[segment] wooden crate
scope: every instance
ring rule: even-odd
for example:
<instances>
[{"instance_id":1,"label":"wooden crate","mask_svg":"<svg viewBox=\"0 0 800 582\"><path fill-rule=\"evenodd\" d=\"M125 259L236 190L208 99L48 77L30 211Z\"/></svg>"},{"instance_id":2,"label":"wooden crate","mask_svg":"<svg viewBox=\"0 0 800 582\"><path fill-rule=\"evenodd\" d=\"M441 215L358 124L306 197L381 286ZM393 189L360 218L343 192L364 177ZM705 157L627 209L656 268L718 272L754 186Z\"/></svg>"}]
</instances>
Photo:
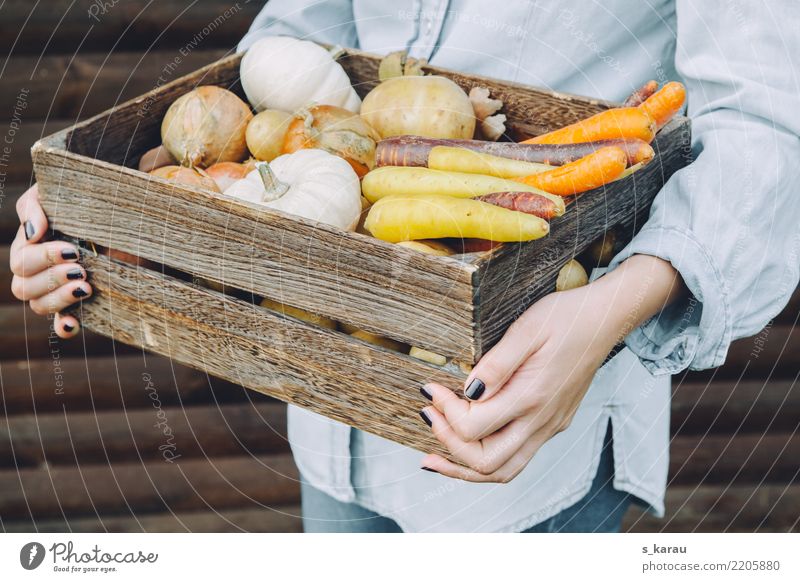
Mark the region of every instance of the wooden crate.
<instances>
[{"instance_id":1,"label":"wooden crate","mask_svg":"<svg viewBox=\"0 0 800 582\"><path fill-rule=\"evenodd\" d=\"M424 382L438 381L459 391L465 373L453 363L441 368L331 330L319 328L193 283L197 276L295 306L468 363L476 362L526 307L552 290L559 268L609 228L618 226L628 239L644 222L653 198L669 176L689 161L690 122L678 117L660 131L654 143L656 159L628 178L580 196L553 225L549 237L529 243L504 245L489 252L443 257L429 255L212 193L154 178L132 169L143 152L159 143L159 126L166 109L178 97L200 84L220 85L242 94L238 84L239 54L224 59L36 143L32 151L41 200L53 228L64 235L131 253L166 266L161 271L135 266L84 250L83 259L96 294L78 310L84 327L164 355L191 366L423 451L443 451L416 414L426 403L417 390ZM486 86L505 103L510 135L518 139L572 122L614 104L431 68L469 90L474 85ZM352 50L341 61L362 96L376 84L379 57Z\"/></svg>"}]
</instances>

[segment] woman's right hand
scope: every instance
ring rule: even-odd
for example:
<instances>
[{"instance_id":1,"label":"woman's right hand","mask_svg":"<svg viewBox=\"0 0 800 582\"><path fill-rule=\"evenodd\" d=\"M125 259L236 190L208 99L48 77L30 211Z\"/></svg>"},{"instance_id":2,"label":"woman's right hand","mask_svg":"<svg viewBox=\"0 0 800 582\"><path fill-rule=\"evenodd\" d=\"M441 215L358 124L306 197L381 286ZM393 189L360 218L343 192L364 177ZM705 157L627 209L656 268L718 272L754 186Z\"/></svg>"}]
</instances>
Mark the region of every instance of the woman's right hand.
<instances>
[{"instance_id":1,"label":"woman's right hand","mask_svg":"<svg viewBox=\"0 0 800 582\"><path fill-rule=\"evenodd\" d=\"M54 329L58 336L65 339L75 336L79 330L79 321L71 315L61 315L60 311L92 294L92 288L86 281L86 272L78 262L79 256L77 248L68 242L60 241L43 242L48 229L48 222L38 198L38 189L35 184L21 196L16 206L21 225L11 246L10 267L13 274L12 289L14 296L23 301L29 301L31 309L38 315L55 314Z\"/></svg>"}]
</instances>

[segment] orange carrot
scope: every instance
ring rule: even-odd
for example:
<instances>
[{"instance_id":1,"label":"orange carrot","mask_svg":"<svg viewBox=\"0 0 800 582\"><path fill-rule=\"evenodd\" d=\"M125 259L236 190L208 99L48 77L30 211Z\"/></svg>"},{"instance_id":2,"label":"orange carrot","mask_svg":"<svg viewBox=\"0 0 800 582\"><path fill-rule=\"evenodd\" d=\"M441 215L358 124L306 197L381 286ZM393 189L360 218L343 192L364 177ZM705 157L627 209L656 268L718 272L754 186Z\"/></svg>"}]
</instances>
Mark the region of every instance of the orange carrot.
<instances>
[{"instance_id":1,"label":"orange carrot","mask_svg":"<svg viewBox=\"0 0 800 582\"><path fill-rule=\"evenodd\" d=\"M614 180L625 170L627 163L627 157L624 151L618 147L606 147L574 162L543 172L515 179L515 180L540 189L555 195L568 196L596 188Z\"/></svg>"},{"instance_id":2,"label":"orange carrot","mask_svg":"<svg viewBox=\"0 0 800 582\"><path fill-rule=\"evenodd\" d=\"M636 107L640 105L658 90L658 82L654 80L650 80L641 87L633 92L631 94L623 103L622 107Z\"/></svg>"},{"instance_id":3,"label":"orange carrot","mask_svg":"<svg viewBox=\"0 0 800 582\"><path fill-rule=\"evenodd\" d=\"M671 82L666 84L658 91L644 101L638 108L648 113L655 121L658 129L664 126L682 107L686 97L686 90L682 83L676 82Z\"/></svg>"},{"instance_id":4,"label":"orange carrot","mask_svg":"<svg viewBox=\"0 0 800 582\"><path fill-rule=\"evenodd\" d=\"M655 122L645 110L635 107L608 109L583 120L542 135L526 140L520 143L546 144L579 143L606 139L625 138L637 138L649 143L655 136L656 126Z\"/></svg>"},{"instance_id":5,"label":"orange carrot","mask_svg":"<svg viewBox=\"0 0 800 582\"><path fill-rule=\"evenodd\" d=\"M479 196L474 199L511 210L512 210L534 215L544 219L549 220L558 215L559 209L554 201L534 192L529 192L508 191L504 192L497 192Z\"/></svg>"}]
</instances>

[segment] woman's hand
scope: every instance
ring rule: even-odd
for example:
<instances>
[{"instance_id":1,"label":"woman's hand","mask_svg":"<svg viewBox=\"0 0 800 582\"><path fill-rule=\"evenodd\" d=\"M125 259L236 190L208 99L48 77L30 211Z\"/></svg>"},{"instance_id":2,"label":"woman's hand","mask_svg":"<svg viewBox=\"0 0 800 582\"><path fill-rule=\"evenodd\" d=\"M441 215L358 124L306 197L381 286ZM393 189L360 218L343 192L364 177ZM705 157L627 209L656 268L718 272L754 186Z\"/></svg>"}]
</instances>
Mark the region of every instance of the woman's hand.
<instances>
[{"instance_id":1,"label":"woman's hand","mask_svg":"<svg viewBox=\"0 0 800 582\"><path fill-rule=\"evenodd\" d=\"M465 400L458 397L450 389L434 384L426 385L421 392L434 403L421 412L423 419L430 424L435 436L463 466L431 453L423 459L423 467L452 477L479 482L507 482L518 475L545 442L568 427L598 368L618 342L680 294L683 288L680 278L670 264L657 258L642 255L632 257L611 273L584 287L549 295L530 307L508 330L500 342L489 351L475 367L465 383Z\"/></svg>"},{"instance_id":2,"label":"woman's hand","mask_svg":"<svg viewBox=\"0 0 800 582\"><path fill-rule=\"evenodd\" d=\"M70 305L92 294L92 288L86 281L86 272L77 262L79 258L78 251L74 245L61 241L43 242L49 224L38 200L38 189L35 184L19 198L16 207L21 225L11 246L10 267L13 274L12 293L20 300L30 302L30 307L36 314L43 315L55 313L54 328L56 334L62 338L71 338L79 332L79 323L75 317L57 313Z\"/></svg>"}]
</instances>

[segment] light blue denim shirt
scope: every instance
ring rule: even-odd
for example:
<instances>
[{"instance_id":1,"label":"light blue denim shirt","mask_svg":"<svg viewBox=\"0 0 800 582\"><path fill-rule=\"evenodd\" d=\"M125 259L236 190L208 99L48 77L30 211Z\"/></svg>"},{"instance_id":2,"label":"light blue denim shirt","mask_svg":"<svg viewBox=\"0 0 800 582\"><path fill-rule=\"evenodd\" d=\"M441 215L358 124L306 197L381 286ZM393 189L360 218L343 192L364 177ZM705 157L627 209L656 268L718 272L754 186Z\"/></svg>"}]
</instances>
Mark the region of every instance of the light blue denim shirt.
<instances>
[{"instance_id":1,"label":"light blue denim shirt","mask_svg":"<svg viewBox=\"0 0 800 582\"><path fill-rule=\"evenodd\" d=\"M722 365L731 341L757 332L782 309L797 284L800 246L800 89L797 60L800 56L800 4L795 0L771 1L735 0L695 3L685 0L579 2L572 0L507 0L500 2L473 0L270 0L239 47L243 50L263 35L286 34L384 54L402 48L439 66L569 92L619 101L648 79L684 81L688 90L688 113L692 118L694 163L674 175L659 194L644 228L611 263L611 270L632 254L643 253L667 259L679 270L692 295L628 335L627 348L599 371L569 429L550 440L517 478L505 485L465 483L419 470L422 454L294 407L289 411L289 437L300 471L310 483L342 501L355 502L396 520L406 531L519 531L546 519L580 499L590 488L608 418L612 420L616 474L613 487L637 495L658 515L662 515L668 464L670 375L688 368L701 369Z\"/></svg>"}]
</instances>

